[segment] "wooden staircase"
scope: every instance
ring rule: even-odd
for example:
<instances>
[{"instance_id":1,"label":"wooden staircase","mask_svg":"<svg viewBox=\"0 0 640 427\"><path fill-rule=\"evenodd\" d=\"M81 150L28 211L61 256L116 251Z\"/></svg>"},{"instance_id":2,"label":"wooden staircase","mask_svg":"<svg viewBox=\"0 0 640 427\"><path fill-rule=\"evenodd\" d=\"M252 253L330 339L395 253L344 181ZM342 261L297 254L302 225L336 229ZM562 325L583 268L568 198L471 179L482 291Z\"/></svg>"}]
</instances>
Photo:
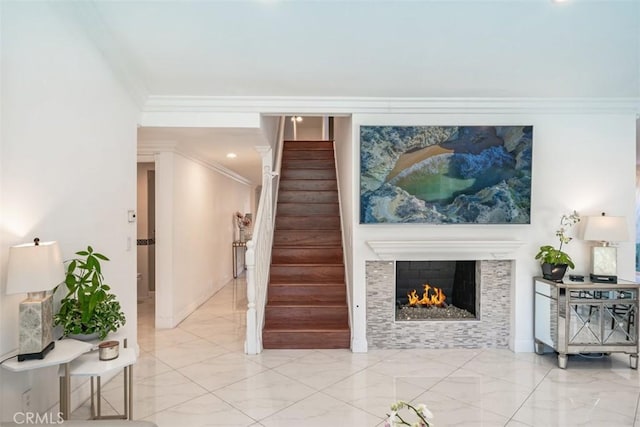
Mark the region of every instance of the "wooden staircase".
<instances>
[{"instance_id":1,"label":"wooden staircase","mask_svg":"<svg viewBox=\"0 0 640 427\"><path fill-rule=\"evenodd\" d=\"M286 141L284 145L272 255L263 337L263 347L267 349L294 349L349 348L350 338L339 208L333 145L332 141Z\"/></svg>"}]
</instances>

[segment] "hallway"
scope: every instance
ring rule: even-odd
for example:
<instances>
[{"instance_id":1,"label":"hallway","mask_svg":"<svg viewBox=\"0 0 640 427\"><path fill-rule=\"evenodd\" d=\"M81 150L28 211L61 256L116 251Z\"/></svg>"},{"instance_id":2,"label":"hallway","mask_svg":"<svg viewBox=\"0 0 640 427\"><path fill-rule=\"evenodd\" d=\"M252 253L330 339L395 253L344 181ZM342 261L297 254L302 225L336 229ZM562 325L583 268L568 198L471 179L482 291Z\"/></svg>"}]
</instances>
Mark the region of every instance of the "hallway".
<instances>
[{"instance_id":1,"label":"hallway","mask_svg":"<svg viewBox=\"0 0 640 427\"><path fill-rule=\"evenodd\" d=\"M348 350L266 350L256 357L243 354L245 307L245 276L232 281L176 328L169 330L153 330L153 304L149 301L138 305L140 358L134 369L134 418L154 421L161 427L234 426L285 426L289 427L338 426L381 426L392 402L403 399L425 404L434 414L434 424L439 427L446 426L640 426L636 420L640 393L640 375L628 367L628 357L624 355L600 358L570 357L567 371L557 369L555 355L538 356L532 353L515 354L508 350L476 349L437 350L374 350L367 353L353 353ZM103 413L113 413L122 403L120 376L105 386L103 394ZM87 403L72 414L74 419L89 418Z\"/></svg>"}]
</instances>

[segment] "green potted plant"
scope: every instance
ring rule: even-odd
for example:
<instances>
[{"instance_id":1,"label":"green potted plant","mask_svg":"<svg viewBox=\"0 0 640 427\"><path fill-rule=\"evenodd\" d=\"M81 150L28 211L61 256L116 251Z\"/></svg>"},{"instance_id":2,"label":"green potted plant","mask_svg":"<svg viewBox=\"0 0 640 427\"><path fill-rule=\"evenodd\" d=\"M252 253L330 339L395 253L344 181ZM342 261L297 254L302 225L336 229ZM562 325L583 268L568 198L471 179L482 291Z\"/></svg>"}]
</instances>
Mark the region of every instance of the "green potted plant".
<instances>
[{"instance_id":1,"label":"green potted plant","mask_svg":"<svg viewBox=\"0 0 640 427\"><path fill-rule=\"evenodd\" d=\"M541 246L535 258L540 261L542 267L543 277L550 280L561 281L568 267L574 269L575 265L570 256L566 252L562 251L563 244L567 244L573 239L566 234L568 229L580 221L579 215L575 210L570 215L564 214L561 218L560 227L555 233L559 240L559 245L557 249L550 245Z\"/></svg>"},{"instance_id":2,"label":"green potted plant","mask_svg":"<svg viewBox=\"0 0 640 427\"><path fill-rule=\"evenodd\" d=\"M109 292L110 288L104 281L100 262L110 260L104 255L94 251L92 247L88 246L86 251L76 251L76 255L84 258L75 258L69 261L66 270L65 285L67 289L67 294L61 301L61 307L54 317L54 325L62 325L64 336L73 336L89 339L96 338L103 340L110 332L114 332L126 322L125 316L115 295Z\"/></svg>"}]
</instances>

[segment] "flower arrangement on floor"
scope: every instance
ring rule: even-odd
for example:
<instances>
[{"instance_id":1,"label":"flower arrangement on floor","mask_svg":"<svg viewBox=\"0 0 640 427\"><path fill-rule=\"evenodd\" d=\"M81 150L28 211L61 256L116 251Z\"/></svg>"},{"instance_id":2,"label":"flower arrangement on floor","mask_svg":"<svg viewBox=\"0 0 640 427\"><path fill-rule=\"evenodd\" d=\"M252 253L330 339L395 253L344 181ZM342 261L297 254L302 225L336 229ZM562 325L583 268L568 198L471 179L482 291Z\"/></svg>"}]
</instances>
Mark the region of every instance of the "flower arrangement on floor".
<instances>
[{"instance_id":1,"label":"flower arrangement on floor","mask_svg":"<svg viewBox=\"0 0 640 427\"><path fill-rule=\"evenodd\" d=\"M428 410L424 404L413 405L403 401L399 401L391 405L391 413L387 414L388 418L385 422L385 427L394 427L404 425L415 427L431 427L430 420L433 420L433 414ZM414 423L406 420L400 415L400 411L405 408L409 411L414 413L417 419Z\"/></svg>"}]
</instances>

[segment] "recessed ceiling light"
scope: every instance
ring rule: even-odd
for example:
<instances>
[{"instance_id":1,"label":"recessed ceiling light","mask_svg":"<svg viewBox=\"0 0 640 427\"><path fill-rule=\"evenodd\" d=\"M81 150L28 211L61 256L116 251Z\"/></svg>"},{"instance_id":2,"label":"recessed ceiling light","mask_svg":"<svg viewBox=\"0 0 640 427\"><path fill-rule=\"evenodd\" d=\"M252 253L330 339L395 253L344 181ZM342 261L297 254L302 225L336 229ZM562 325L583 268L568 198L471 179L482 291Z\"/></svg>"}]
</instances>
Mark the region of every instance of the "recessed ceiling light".
<instances>
[{"instance_id":1,"label":"recessed ceiling light","mask_svg":"<svg viewBox=\"0 0 640 427\"><path fill-rule=\"evenodd\" d=\"M231 152L227 154L226 157L232 159L237 157L237 154L232 152Z\"/></svg>"}]
</instances>

